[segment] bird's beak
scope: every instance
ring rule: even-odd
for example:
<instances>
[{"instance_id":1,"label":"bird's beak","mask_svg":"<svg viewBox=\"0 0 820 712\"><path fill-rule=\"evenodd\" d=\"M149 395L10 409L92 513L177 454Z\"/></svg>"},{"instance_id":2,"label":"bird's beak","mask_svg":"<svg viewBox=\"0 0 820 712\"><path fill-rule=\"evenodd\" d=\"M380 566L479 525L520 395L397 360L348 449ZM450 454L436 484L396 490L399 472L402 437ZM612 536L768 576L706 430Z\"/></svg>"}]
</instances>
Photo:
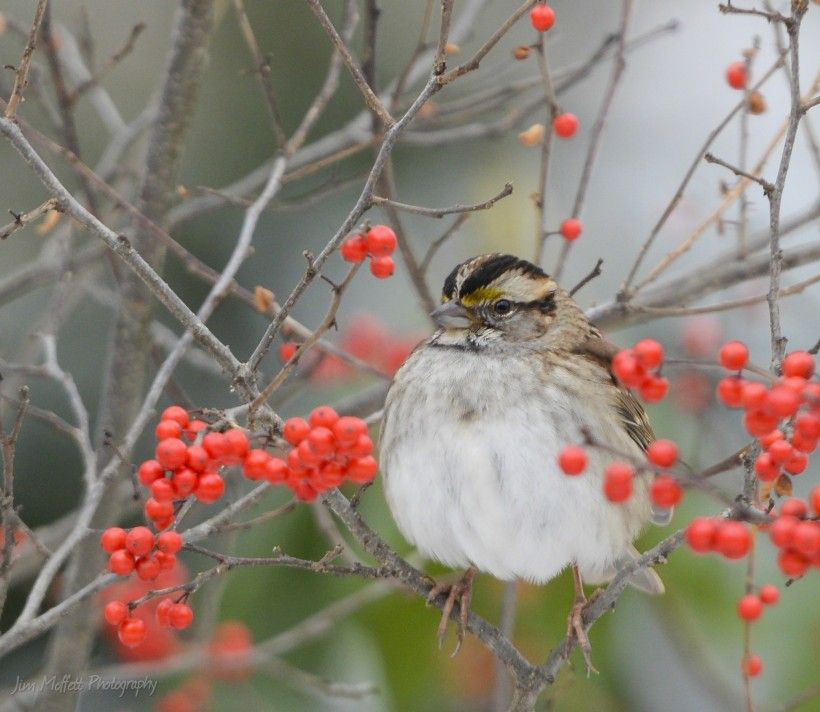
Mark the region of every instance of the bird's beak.
<instances>
[{"instance_id":1,"label":"bird's beak","mask_svg":"<svg viewBox=\"0 0 820 712\"><path fill-rule=\"evenodd\" d=\"M469 313L461 304L456 301L448 301L432 311L430 315L436 323L438 325L445 328L469 328L472 324L472 320Z\"/></svg>"}]
</instances>

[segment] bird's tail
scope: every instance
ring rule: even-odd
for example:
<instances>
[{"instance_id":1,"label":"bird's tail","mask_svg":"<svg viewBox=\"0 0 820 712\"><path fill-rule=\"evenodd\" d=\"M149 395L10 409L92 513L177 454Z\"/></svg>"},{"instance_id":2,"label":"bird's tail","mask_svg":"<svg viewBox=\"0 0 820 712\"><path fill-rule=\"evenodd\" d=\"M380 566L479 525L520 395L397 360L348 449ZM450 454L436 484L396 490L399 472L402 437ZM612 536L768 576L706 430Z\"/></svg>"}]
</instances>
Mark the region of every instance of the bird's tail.
<instances>
[{"instance_id":1,"label":"bird's tail","mask_svg":"<svg viewBox=\"0 0 820 712\"><path fill-rule=\"evenodd\" d=\"M654 569L648 567L644 567L637 570L630 574L628 582L633 587L645 593L652 595L657 595L665 593L665 587L660 577ZM616 563L616 568L619 570L639 559L640 554L634 546L630 546L626 552Z\"/></svg>"}]
</instances>

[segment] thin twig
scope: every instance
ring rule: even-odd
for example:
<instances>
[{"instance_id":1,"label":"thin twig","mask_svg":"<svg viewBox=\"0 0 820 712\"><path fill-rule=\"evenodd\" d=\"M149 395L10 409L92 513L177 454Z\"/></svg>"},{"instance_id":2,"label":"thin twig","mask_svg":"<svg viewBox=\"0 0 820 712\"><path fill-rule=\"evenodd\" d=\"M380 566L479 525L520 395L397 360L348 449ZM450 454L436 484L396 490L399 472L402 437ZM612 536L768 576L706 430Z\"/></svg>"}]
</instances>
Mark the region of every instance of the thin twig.
<instances>
[{"instance_id":1,"label":"thin twig","mask_svg":"<svg viewBox=\"0 0 820 712\"><path fill-rule=\"evenodd\" d=\"M0 228L0 240L6 239L18 230L23 228L27 224L39 218L52 210L56 210L58 206L57 200L51 198L29 212L19 214L9 211L13 215L14 221L4 227Z\"/></svg>"},{"instance_id":2,"label":"thin twig","mask_svg":"<svg viewBox=\"0 0 820 712\"><path fill-rule=\"evenodd\" d=\"M35 15L27 43L15 75L14 85L5 112L5 118L14 121L18 107L22 101L27 82L29 69L36 44L38 32L44 16L48 0L39 0L35 11Z\"/></svg>"}]
</instances>

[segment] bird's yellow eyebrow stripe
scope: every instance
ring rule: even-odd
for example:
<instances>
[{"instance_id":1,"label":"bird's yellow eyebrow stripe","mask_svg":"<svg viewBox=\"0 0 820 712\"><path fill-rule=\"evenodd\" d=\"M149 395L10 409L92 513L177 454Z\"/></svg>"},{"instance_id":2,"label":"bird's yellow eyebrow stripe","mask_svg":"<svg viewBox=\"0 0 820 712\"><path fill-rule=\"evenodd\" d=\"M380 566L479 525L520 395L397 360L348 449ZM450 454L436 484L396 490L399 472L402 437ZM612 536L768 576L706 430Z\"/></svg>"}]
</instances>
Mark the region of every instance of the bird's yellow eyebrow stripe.
<instances>
[{"instance_id":1,"label":"bird's yellow eyebrow stripe","mask_svg":"<svg viewBox=\"0 0 820 712\"><path fill-rule=\"evenodd\" d=\"M470 307L486 301L491 301L500 297L503 295L503 291L499 288L487 287L480 287L471 293L460 298L461 303L465 306Z\"/></svg>"}]
</instances>

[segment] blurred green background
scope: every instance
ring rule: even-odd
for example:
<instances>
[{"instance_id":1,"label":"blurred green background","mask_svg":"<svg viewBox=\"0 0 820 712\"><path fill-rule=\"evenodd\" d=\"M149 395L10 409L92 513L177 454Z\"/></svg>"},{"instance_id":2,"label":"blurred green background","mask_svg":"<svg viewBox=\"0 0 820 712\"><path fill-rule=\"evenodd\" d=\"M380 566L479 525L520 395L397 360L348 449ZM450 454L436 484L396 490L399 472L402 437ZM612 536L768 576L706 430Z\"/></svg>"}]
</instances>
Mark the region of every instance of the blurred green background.
<instances>
[{"instance_id":1,"label":"blurred green background","mask_svg":"<svg viewBox=\"0 0 820 712\"><path fill-rule=\"evenodd\" d=\"M767 69L775 55L771 31L760 19L722 16L713 2L638 2L631 34L637 36L676 18L680 28L630 52L583 212L584 233L573 249L563 281L571 287L602 257L605 271L578 296L585 307L610 300L706 136L739 98L722 79L725 68L759 35L762 47L756 66ZM602 674L587 678L576 658L547 694L547 710L741 710L742 627L733 609L743 590L744 567L680 550L661 571L668 594L652 600L630 590L592 630L593 660ZM379 693L356 700L306 694L290 674L262 669L245 682L215 680L208 709L337 710L493 710L495 677L492 656L472 637L455 659L434 645L438 613L413 596L393 590L341 619L323 636L284 655L288 663L330 680L375 683ZM530 257L534 251L539 150L521 146L516 133L546 115L542 106L511 132L491 139L455 141L434 147L400 146L395 153L398 200L431 207L486 200L511 181L516 191L490 211L476 214L440 251L429 273L433 294L454 264L473 254L499 249ZM179 183L194 191L200 185L219 189L270 158L275 144L231 3L222 1ZM256 232L254 254L237 276L244 286L262 285L283 297L301 277L303 249L321 250L356 200L372 156L366 151L327 172L286 187L276 201L297 200L328 180L351 181L348 187L300 210L283 209L266 212ZM136 21L147 25L134 50L103 82L127 122L137 116L156 91L166 60L175 3L165 0L54 1L54 20L76 35L83 5L87 7L99 61L118 50ZM760 709L774 710L817 680L820 628L816 573L789 588L753 629L753 651L762 656L766 670L752 685ZM215 619L244 621L261 642L366 585L285 569L236 570L212 586L224 586L213 616L200 610L204 628ZM306 6L298 0L246 0L247 10L263 50L269 53L285 126L293 131L326 75L330 44ZM670 400L649 410L657 434L680 442L685 460L694 467L718 461L745 443L737 414L714 407L709 374L677 371ZM44 525L77 505L81 491L80 463L69 439L34 420L27 421L18 453L16 491L29 525ZM760 364L768 362L769 336L765 304L713 318L665 319L610 335L623 346L651 334L674 356L687 357L700 342L711 357L721 338L743 338ZM60 362L75 378L93 417L96 411L112 316L111 304L97 294L83 300L60 330ZM570 211L591 130L611 68L607 60L560 99L582 122L577 138L555 144L548 207L555 227ZM426 333L428 323L399 259L395 277L383 283L361 274L347 294L338 318L341 335L366 314L381 321L395 337ZM600 0L578 3L556 0L557 25L548 36L549 59L554 71L581 63L617 28L619 4ZM564 633L572 586L566 574L545 587L520 586L513 640L531 660L543 659ZM320 557L328 548L308 507L209 547L266 556L276 544L293 556ZM380 88L402 71L416 44L425 3L383 0L376 65ZM510 49L535 39L524 18L471 76L435 97L439 104L538 74L534 61L514 62ZM714 210L729 174L715 166L701 166L650 256L651 265ZM218 270L234 245L243 212L228 207L178 226L174 237ZM51 284L1 305L0 355L13 362L24 348L53 291ZM0 208L20 211L43 201L42 188L8 145L0 143ZM226 300L210 324L241 359L251 353L267 320L236 301ZM329 383L304 378L298 381L279 410L287 417L356 393L371 383L365 376ZM784 303L783 324L792 348L809 348L816 340L820 295L815 287ZM794 214L817 198L817 166L801 133L784 197L783 216ZM750 119L750 155L754 162L784 118L789 101L785 78L776 75L764 89L770 111ZM232 406L236 401L223 382L184 364L176 381L197 406ZM308 141L339 128L362 111L362 99L345 73L341 87ZM28 229L0 245L0 281L33 260L49 238ZM161 675L160 689L152 699L89 693L82 698L82 709L148 709L186 677ZM107 145L106 131L86 99L76 109L84 161L93 166ZM363 511L372 526L403 553L410 553L387 512L378 482L363 498ZM453 62L469 56L511 12L514 3L489 2ZM733 243L733 227L710 231L672 272L703 266ZM44 644L39 639L2 662L0 685L36 675ZM207 288L169 257L165 277L189 305L198 305ZM403 219L418 256L450 223L408 214ZM491 621L498 621L504 585L482 575L472 605ZM293 312L306 325L317 325L329 299L326 285L317 280ZM812 6L804 23L804 84L817 69L818 10ZM66 403L53 385L32 380L33 403L68 417ZM755 575L758 583L782 583L769 543L761 536ZM674 526L720 507L693 493L675 515ZM0 36L0 64L18 63L23 40L9 26ZM24 27L30 22L33 1L4 0L2 16ZM758 190L750 193L750 232L766 229L769 208ZM737 157L739 132L733 124L712 148L731 162ZM44 115L32 99L21 110L25 119L50 134ZM22 604L25 586L14 589L1 624L6 628ZM766 291L765 280L735 288L727 296L748 296ZM819 476L816 462L795 483L802 495ZM816 224L787 236L789 246L817 237ZM97 667L117 662L102 640L91 665ZM283 493L271 492L257 509L259 514L287 500ZM668 532L652 528L637 545L646 549ZM49 157L68 186L77 187L71 172ZM810 267L788 274L788 284L817 272ZM549 271L560 247L555 237L545 264ZM342 275L342 260L332 257L327 273ZM208 564L193 556L185 562L192 571ZM341 2L324 3L338 22ZM156 318L175 329L174 321L159 308ZM263 366L271 373L278 364L274 353ZM799 710L820 709L820 702L808 701ZM736 489L738 472L724 481ZM137 458L148 456L147 438ZM434 576L447 572L428 564ZM352 45L361 45L361 26Z\"/></svg>"}]
</instances>

